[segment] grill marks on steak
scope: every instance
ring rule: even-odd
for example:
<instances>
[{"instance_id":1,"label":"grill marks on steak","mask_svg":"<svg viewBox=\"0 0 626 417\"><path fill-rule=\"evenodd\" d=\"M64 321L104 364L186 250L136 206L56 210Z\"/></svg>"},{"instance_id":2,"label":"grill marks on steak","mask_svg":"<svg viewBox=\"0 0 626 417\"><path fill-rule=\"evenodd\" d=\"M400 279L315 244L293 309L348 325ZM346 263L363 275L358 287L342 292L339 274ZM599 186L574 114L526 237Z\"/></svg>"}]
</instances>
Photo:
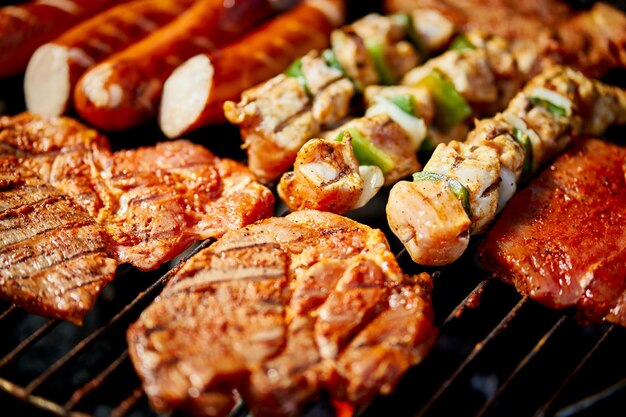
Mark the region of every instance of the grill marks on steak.
<instances>
[{"instance_id":1,"label":"grill marks on steak","mask_svg":"<svg viewBox=\"0 0 626 417\"><path fill-rule=\"evenodd\" d=\"M40 179L36 174L25 167L15 158L0 159L0 296L35 313L57 317L79 324L90 309L102 288L114 277L117 263L107 255L108 238L105 232L80 206Z\"/></svg>"},{"instance_id":2,"label":"grill marks on steak","mask_svg":"<svg viewBox=\"0 0 626 417\"><path fill-rule=\"evenodd\" d=\"M205 148L183 140L157 144L153 146L111 153L107 138L69 118L45 118L29 113L24 113L17 116L0 118L0 155L18 156L21 162L53 187L70 196L104 227L110 238L109 252L121 263L130 263L142 270L153 269L177 255L195 241L219 237L226 232L271 215L274 199L269 189L257 183L247 168L231 160L218 158Z\"/></svg>"},{"instance_id":3,"label":"grill marks on steak","mask_svg":"<svg viewBox=\"0 0 626 417\"><path fill-rule=\"evenodd\" d=\"M626 196L623 192L626 183L623 165L626 158L626 149L595 139L580 142L559 158L526 188L513 198L494 227L487 235L480 249L480 256L486 267L517 287L519 291L553 308L577 307L580 316L591 321L600 322L606 320L626 326L626 311L622 308L626 286Z\"/></svg>"},{"instance_id":4,"label":"grill marks on steak","mask_svg":"<svg viewBox=\"0 0 626 417\"><path fill-rule=\"evenodd\" d=\"M430 277L426 274L414 277L403 275L381 232L334 214L305 210L281 218L271 218L229 233L185 263L172 279L161 295L129 330L128 337L132 359L153 405L160 410L176 408L207 415L226 415L233 405L231 390L237 388L256 416L284 416L296 414L323 389L340 398L363 404L377 394L389 392L408 368L421 360L433 343L437 331L433 326L430 299Z\"/></svg>"},{"instance_id":5,"label":"grill marks on steak","mask_svg":"<svg viewBox=\"0 0 626 417\"><path fill-rule=\"evenodd\" d=\"M110 202L109 206L98 214L99 221L103 224L115 244L114 253L120 262L128 262L144 270L158 267L161 263L174 257L196 240L219 237L229 230L236 229L272 214L274 199L271 191L254 180L253 175L242 165L231 160L217 158L203 147L183 140L132 150L117 152L107 161L101 174L107 186L106 192L100 192L101 198Z\"/></svg>"},{"instance_id":6,"label":"grill marks on steak","mask_svg":"<svg viewBox=\"0 0 626 417\"><path fill-rule=\"evenodd\" d=\"M28 113L12 117L0 117L0 161L4 170L0 173L0 254L1 270L0 295L31 311L80 322L102 288L114 275L116 262L130 263L140 269L149 270L176 256L195 241L222 236L227 230L236 229L270 215L273 209L274 198L270 190L256 182L248 169L232 160L218 158L202 147L183 140L158 144L154 146L112 153L105 137L69 118L45 118ZM16 244L18 239L25 239L26 244Z\"/></svg>"}]
</instances>

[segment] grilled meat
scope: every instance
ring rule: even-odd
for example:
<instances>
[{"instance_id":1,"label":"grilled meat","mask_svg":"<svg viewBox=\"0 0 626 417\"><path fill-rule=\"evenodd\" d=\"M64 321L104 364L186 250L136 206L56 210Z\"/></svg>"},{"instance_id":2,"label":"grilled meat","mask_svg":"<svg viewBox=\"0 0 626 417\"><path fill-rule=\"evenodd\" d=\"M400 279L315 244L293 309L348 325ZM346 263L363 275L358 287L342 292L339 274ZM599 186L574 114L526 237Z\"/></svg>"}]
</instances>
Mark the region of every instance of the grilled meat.
<instances>
[{"instance_id":1,"label":"grilled meat","mask_svg":"<svg viewBox=\"0 0 626 417\"><path fill-rule=\"evenodd\" d=\"M0 159L0 296L29 311L70 321L77 324L81 323L85 314L90 310L103 287L114 278L117 262L107 255L109 240L105 232L83 208L38 177L35 173L24 166L18 158L4 157Z\"/></svg>"},{"instance_id":2,"label":"grilled meat","mask_svg":"<svg viewBox=\"0 0 626 417\"><path fill-rule=\"evenodd\" d=\"M70 118L46 118L26 112L12 117L0 117L0 158L7 155L19 157L22 164L32 170L45 182L72 198L87 210L90 215L97 220L104 220L97 216L110 201L100 197L98 190L106 188L97 172L101 170L99 162L111 158L111 153L107 139L94 130L88 129L80 123Z\"/></svg>"},{"instance_id":3,"label":"grilled meat","mask_svg":"<svg viewBox=\"0 0 626 417\"><path fill-rule=\"evenodd\" d=\"M306 208L328 211L341 214L363 206L376 194L383 184L389 185L394 183L420 168L415 151L405 130L387 114L377 114L372 116L355 119L326 134L326 139L316 139L308 141L298 152L293 172L288 172L283 175L278 186L278 193L292 211ZM389 167L383 171L380 167L373 163L359 165L359 161L352 149L353 139L374 147L376 152L383 153L389 161ZM343 132L351 132L360 137L337 143L336 138L341 136Z\"/></svg>"},{"instance_id":4,"label":"grilled meat","mask_svg":"<svg viewBox=\"0 0 626 417\"><path fill-rule=\"evenodd\" d=\"M112 251L121 262L128 262L142 269L153 269L165 261L173 258L194 242L203 239L220 237L228 230L233 230L272 214L274 199L269 189L259 184L244 166L231 160L217 158L205 148L183 140L161 143L155 146L116 152L100 174L107 185L107 193L101 196L113 202L111 209L98 216L114 243Z\"/></svg>"},{"instance_id":5,"label":"grilled meat","mask_svg":"<svg viewBox=\"0 0 626 417\"><path fill-rule=\"evenodd\" d=\"M480 1L464 0L386 0L385 8L392 12L411 11L416 15L420 13L429 13L451 21L460 31L469 32L476 30L500 36L512 41L516 56L522 62L521 66L531 73L540 72L542 68L554 63L570 65L590 76L599 77L612 68L626 66L626 15L613 7L599 2L588 11L576 12L571 9L566 1L560 0L543 1L539 0L526 1L498 0Z\"/></svg>"},{"instance_id":6,"label":"grilled meat","mask_svg":"<svg viewBox=\"0 0 626 417\"><path fill-rule=\"evenodd\" d=\"M626 91L587 78L580 73L569 68L555 66L546 70L531 80L511 102L505 111L486 121L480 122L465 143L455 142L438 145L423 172L414 175L414 183L396 183L390 194L387 211L390 227L406 246L414 261L421 264L442 265L456 260L466 249L470 233L481 233L515 192L517 183L524 172L529 175L568 145L572 139L583 134L600 135L612 124L626 124Z\"/></svg>"},{"instance_id":7,"label":"grilled meat","mask_svg":"<svg viewBox=\"0 0 626 417\"><path fill-rule=\"evenodd\" d=\"M268 183L278 179L294 162L298 151L307 140L318 136L323 131L333 128L349 114L350 103L357 91L365 86L378 83L392 84L403 74L418 63L417 53L407 40L407 24L396 16L369 15L351 24L334 31L331 37L332 50L322 52L312 51L297 61L287 74L281 74L262 84L244 92L239 103L226 102L224 108L226 119L240 127L244 145L247 150L249 167L261 181Z\"/></svg>"},{"instance_id":8,"label":"grilled meat","mask_svg":"<svg viewBox=\"0 0 626 417\"><path fill-rule=\"evenodd\" d=\"M487 268L506 281L515 285L520 292L553 308L576 306L580 315L589 320L600 322L604 320L626 325L626 315L621 300L626 290L626 228L623 221L626 216L626 197L622 191L626 185L623 165L626 158L626 149L595 139L581 141L559 158L526 188L513 198L479 249L481 261Z\"/></svg>"},{"instance_id":9,"label":"grilled meat","mask_svg":"<svg viewBox=\"0 0 626 417\"><path fill-rule=\"evenodd\" d=\"M339 70L327 67L324 61L315 51L302 58L302 66L305 79L315 78L309 84L320 86L318 93L314 98L309 98L303 85L295 78L280 74L267 82L243 92L240 103L226 102L224 108L226 117L231 123L239 124L248 156L248 166L262 182L270 182L276 179L292 165L296 154L305 141L315 136L323 129L328 129L347 115L350 103L355 91L352 83L343 77Z\"/></svg>"},{"instance_id":10,"label":"grilled meat","mask_svg":"<svg viewBox=\"0 0 626 417\"><path fill-rule=\"evenodd\" d=\"M270 191L255 181L251 173L243 166L231 160L218 158L201 146L183 140L158 144L155 146L111 153L106 138L68 118L45 118L25 113L17 116L0 118L0 149L3 153L17 156L23 164L33 170L45 181L73 199L87 210L88 214L104 227L110 238L109 251L120 263L128 262L141 269L152 269L175 256L196 240L219 237L228 230L232 230L271 215L274 200Z\"/></svg>"},{"instance_id":11,"label":"grilled meat","mask_svg":"<svg viewBox=\"0 0 626 417\"><path fill-rule=\"evenodd\" d=\"M463 31L479 30L505 37L509 39L522 38L555 26L560 22L570 17L572 12L566 1L562 0L533 0L521 2L512 0L491 0L485 1L463 0L384 0L384 6L387 11L392 12L420 10L418 11L432 10L444 16Z\"/></svg>"},{"instance_id":12,"label":"grilled meat","mask_svg":"<svg viewBox=\"0 0 626 417\"><path fill-rule=\"evenodd\" d=\"M376 394L390 392L406 370L424 357L435 338L430 301L430 277L426 274L411 277L402 274L382 233L337 215L315 211L300 211L281 218L271 218L229 233L185 263L172 278L161 295L128 330L131 357L152 403L159 410L177 408L202 415L225 415L233 404L231 389L237 389L256 416L294 416L322 390L327 390L335 397L359 403L365 403Z\"/></svg>"},{"instance_id":13,"label":"grilled meat","mask_svg":"<svg viewBox=\"0 0 626 417\"><path fill-rule=\"evenodd\" d=\"M462 49L450 49L439 56L426 61L423 65L413 68L403 76L401 83L405 85L418 85L423 78L435 70L445 75L452 83L457 92L470 104L476 116L491 115L498 111L502 110L522 85L527 76L518 65L516 57L510 43L503 38L495 36L487 36L479 32L469 32L464 35L473 47Z\"/></svg>"},{"instance_id":14,"label":"grilled meat","mask_svg":"<svg viewBox=\"0 0 626 417\"><path fill-rule=\"evenodd\" d=\"M288 172L282 176L277 188L278 193L287 206L293 211L304 209L316 209L341 214L363 206L374 196L383 184L383 172L376 166L359 166L353 151L352 138L348 135L347 140L335 141L320 139L313 139L306 142L299 152L294 167L294 171Z\"/></svg>"},{"instance_id":15,"label":"grilled meat","mask_svg":"<svg viewBox=\"0 0 626 417\"><path fill-rule=\"evenodd\" d=\"M45 118L24 112L16 117L0 117L0 266L0 295L30 311L79 323L92 306L101 289L113 278L117 262L130 263L141 269L152 269L177 255L195 241L220 236L228 230L236 229L271 214L274 200L270 191L255 181L252 174L243 166L231 160L217 158L204 148L186 141L169 142L150 147L114 153L110 151L106 138L69 118Z\"/></svg>"},{"instance_id":16,"label":"grilled meat","mask_svg":"<svg viewBox=\"0 0 626 417\"><path fill-rule=\"evenodd\" d=\"M368 107L365 117L352 120L325 135L329 141L335 140L344 129L351 132L355 146L372 146L389 161L386 167L384 163L358 165L365 159L356 153L328 152L341 146L316 139L309 142L298 152L293 171L285 173L278 187L279 194L291 210L310 208L330 211L341 214L360 207L372 198L380 188L380 174L371 170L377 166L384 170L384 185L392 185L419 168L415 153L421 147L428 134L430 146L448 142L455 137L463 136L468 129L467 120L471 114L492 114L510 100L524 78L505 40L498 37L486 37L473 32L465 38L472 46L461 50L451 50L406 73L402 80L404 86L368 86L365 90L365 97ZM396 105L399 99L404 104ZM450 116L455 111L459 116Z\"/></svg>"}]
</instances>

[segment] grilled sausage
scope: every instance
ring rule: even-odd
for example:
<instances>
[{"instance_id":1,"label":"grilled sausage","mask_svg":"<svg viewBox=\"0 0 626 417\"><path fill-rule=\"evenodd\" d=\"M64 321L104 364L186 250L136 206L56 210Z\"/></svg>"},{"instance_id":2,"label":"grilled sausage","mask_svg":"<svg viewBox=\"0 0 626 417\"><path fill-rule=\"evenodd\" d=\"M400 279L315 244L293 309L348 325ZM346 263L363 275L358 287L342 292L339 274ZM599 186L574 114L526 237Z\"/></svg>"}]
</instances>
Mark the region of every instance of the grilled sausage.
<instances>
[{"instance_id":1,"label":"grilled sausage","mask_svg":"<svg viewBox=\"0 0 626 417\"><path fill-rule=\"evenodd\" d=\"M38 0L15 6L8 6L0 8L0 77L14 75L24 70L33 52L41 45L55 38L75 24L100 12L111 6L122 3L129 0Z\"/></svg>"},{"instance_id":2,"label":"grilled sausage","mask_svg":"<svg viewBox=\"0 0 626 417\"><path fill-rule=\"evenodd\" d=\"M221 0L200 0L175 21L128 48L118 53L87 71L79 81L74 92L74 105L79 114L86 120L96 126L108 130L122 130L139 124L156 115L164 81L178 65L192 56L210 51L233 40L272 15L276 11L269 0L234 0L228 3Z\"/></svg>"},{"instance_id":3,"label":"grilled sausage","mask_svg":"<svg viewBox=\"0 0 626 417\"><path fill-rule=\"evenodd\" d=\"M197 55L178 67L165 83L161 105L159 122L162 130L169 137L176 137L209 123L224 121L223 103L227 100L237 99L242 91L275 75L286 68L293 60L305 54L312 49L321 49L328 46L330 33L333 28L339 26L343 20L343 2L336 0L306 0L293 10L274 19L232 45L212 53Z\"/></svg>"},{"instance_id":4,"label":"grilled sausage","mask_svg":"<svg viewBox=\"0 0 626 417\"><path fill-rule=\"evenodd\" d=\"M153 32L173 20L189 6L193 4L194 0L135 0L129 3L112 8L74 27L49 43L44 44L35 51L28 64L24 81L25 102L29 110L42 114L54 116L62 114L71 106L72 91L79 78L87 69Z\"/></svg>"}]
</instances>

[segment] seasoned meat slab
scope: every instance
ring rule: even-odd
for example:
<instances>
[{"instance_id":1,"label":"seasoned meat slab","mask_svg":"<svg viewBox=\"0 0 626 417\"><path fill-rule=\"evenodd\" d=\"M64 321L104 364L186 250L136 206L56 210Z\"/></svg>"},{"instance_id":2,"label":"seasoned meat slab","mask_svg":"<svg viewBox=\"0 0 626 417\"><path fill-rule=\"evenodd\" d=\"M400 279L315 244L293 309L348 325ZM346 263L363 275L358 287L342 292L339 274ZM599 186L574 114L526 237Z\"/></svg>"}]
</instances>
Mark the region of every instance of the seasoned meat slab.
<instances>
[{"instance_id":1,"label":"seasoned meat slab","mask_svg":"<svg viewBox=\"0 0 626 417\"><path fill-rule=\"evenodd\" d=\"M0 296L32 312L64 319L78 324L82 322L84 316L91 308L102 288L114 278L117 262L107 255L108 236L87 212L68 197L41 180L35 173L27 169L15 158L2 158L0 162Z\"/></svg>"},{"instance_id":2,"label":"seasoned meat slab","mask_svg":"<svg viewBox=\"0 0 626 417\"><path fill-rule=\"evenodd\" d=\"M269 217L273 210L274 198L270 190L257 182L246 167L232 160L217 158L205 148L183 140L115 153L101 172L108 189L99 195L111 203L106 211L98 213L98 217L113 240L115 257L121 262L128 262L142 269L152 269L177 255L195 241L222 236L226 231L239 228L262 218Z\"/></svg>"},{"instance_id":3,"label":"seasoned meat slab","mask_svg":"<svg viewBox=\"0 0 626 417\"><path fill-rule=\"evenodd\" d=\"M514 284L520 292L553 308L563 308L576 305L581 316L592 321L606 320L626 326L626 310L622 307L626 288L626 196L623 192L626 183L623 165L626 159L626 149L595 139L578 142L570 151L560 157L526 188L513 198L492 230L487 234L479 252L483 264L501 278Z\"/></svg>"},{"instance_id":4,"label":"seasoned meat slab","mask_svg":"<svg viewBox=\"0 0 626 417\"><path fill-rule=\"evenodd\" d=\"M129 352L152 404L159 410L180 409L199 415L224 416L233 406L232 390L237 389L256 416L294 416L324 389L337 398L363 404L379 393L389 393L407 369L426 355L435 338L430 297L431 279L426 273L416 276L403 275L381 232L334 214L316 211L300 211L281 218L271 218L229 233L185 263L172 278L160 296L128 330Z\"/></svg>"},{"instance_id":5,"label":"seasoned meat slab","mask_svg":"<svg viewBox=\"0 0 626 417\"><path fill-rule=\"evenodd\" d=\"M25 113L12 117L0 117L0 295L30 311L79 323L105 284L113 278L117 263L129 263L143 270L153 269L176 256L197 240L219 236L272 214L274 200L270 190L256 182L248 169L234 161L218 158L202 147L183 140L127 151L111 152L105 137L69 118L44 118L32 114Z\"/></svg>"},{"instance_id":6,"label":"seasoned meat slab","mask_svg":"<svg viewBox=\"0 0 626 417\"><path fill-rule=\"evenodd\" d=\"M183 140L158 144L154 146L112 153L105 137L69 118L44 118L26 112L16 117L0 117L0 157L4 154L17 156L23 164L38 173L43 180L71 197L104 227L110 238L109 252L121 263L130 263L143 270L153 269L177 255L195 241L220 236L226 232L271 215L274 201L270 190L256 182L248 169L232 160L218 158L205 148Z\"/></svg>"}]
</instances>

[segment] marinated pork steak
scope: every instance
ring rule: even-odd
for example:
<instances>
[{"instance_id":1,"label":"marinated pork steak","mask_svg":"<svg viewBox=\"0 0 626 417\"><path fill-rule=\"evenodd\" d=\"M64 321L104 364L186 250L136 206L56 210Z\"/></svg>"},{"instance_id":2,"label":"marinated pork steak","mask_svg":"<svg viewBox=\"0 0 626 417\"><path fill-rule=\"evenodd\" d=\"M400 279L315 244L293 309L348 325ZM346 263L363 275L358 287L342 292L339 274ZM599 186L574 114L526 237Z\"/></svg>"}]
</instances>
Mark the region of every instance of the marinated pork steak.
<instances>
[{"instance_id":1,"label":"marinated pork steak","mask_svg":"<svg viewBox=\"0 0 626 417\"><path fill-rule=\"evenodd\" d=\"M252 174L246 167L231 160L218 158L205 148L183 140L158 144L154 146L112 153L105 137L69 118L45 118L27 113L16 116L0 118L0 154L17 156L23 164L36 172L43 180L71 197L104 227L110 238L109 252L121 263L130 263L143 270L153 269L177 255L195 241L219 237L228 231L272 215L274 198L270 190L256 182Z\"/></svg>"},{"instance_id":2,"label":"marinated pork steak","mask_svg":"<svg viewBox=\"0 0 626 417\"><path fill-rule=\"evenodd\" d=\"M402 273L381 232L334 214L316 211L300 211L281 218L270 218L230 233L193 257L180 268L157 299L128 330L130 355L153 405L157 410L180 409L199 415L221 416L228 413L234 404L232 390L238 391L256 416L294 416L324 389L334 397L363 404L377 394L390 392L407 369L423 359L437 336L430 300L431 278L426 274L407 276Z\"/></svg>"},{"instance_id":3,"label":"marinated pork steak","mask_svg":"<svg viewBox=\"0 0 626 417\"><path fill-rule=\"evenodd\" d=\"M121 262L128 262L143 270L156 268L162 263L176 256L194 242L204 239L221 237L226 231L237 229L272 214L274 198L270 190L257 182L246 167L232 160L218 158L205 148L184 140L160 143L155 146L117 152L107 162L100 174L108 188L101 196L109 201L109 206L98 214L98 218L112 238L114 255Z\"/></svg>"},{"instance_id":4,"label":"marinated pork steak","mask_svg":"<svg viewBox=\"0 0 626 417\"><path fill-rule=\"evenodd\" d=\"M102 288L114 278L117 262L107 255L108 237L105 232L86 211L71 199L41 180L36 174L22 165L17 158L1 158L0 163L0 296L31 312L64 319L77 324L81 323L85 314L90 310Z\"/></svg>"},{"instance_id":5,"label":"marinated pork steak","mask_svg":"<svg viewBox=\"0 0 626 417\"><path fill-rule=\"evenodd\" d=\"M143 270L152 269L175 257L195 241L219 237L225 233L271 215L275 201L271 191L257 182L246 167L231 160L218 158L201 146L182 140L138 149L112 153L105 137L69 118L43 118L34 114L24 113L13 117L0 117L0 290L0 296L32 312L80 323L105 284L113 278L117 263L129 263Z\"/></svg>"},{"instance_id":6,"label":"marinated pork steak","mask_svg":"<svg viewBox=\"0 0 626 417\"><path fill-rule=\"evenodd\" d=\"M479 250L480 259L487 268L506 281L514 284L520 292L553 308L563 308L576 305L581 318L598 322L606 320L626 326L626 311L623 304L626 299L626 194L622 193L626 185L624 163L626 159L626 149L594 138L576 143L572 149L561 156L536 179L512 199L493 228L487 235Z\"/></svg>"}]
</instances>

